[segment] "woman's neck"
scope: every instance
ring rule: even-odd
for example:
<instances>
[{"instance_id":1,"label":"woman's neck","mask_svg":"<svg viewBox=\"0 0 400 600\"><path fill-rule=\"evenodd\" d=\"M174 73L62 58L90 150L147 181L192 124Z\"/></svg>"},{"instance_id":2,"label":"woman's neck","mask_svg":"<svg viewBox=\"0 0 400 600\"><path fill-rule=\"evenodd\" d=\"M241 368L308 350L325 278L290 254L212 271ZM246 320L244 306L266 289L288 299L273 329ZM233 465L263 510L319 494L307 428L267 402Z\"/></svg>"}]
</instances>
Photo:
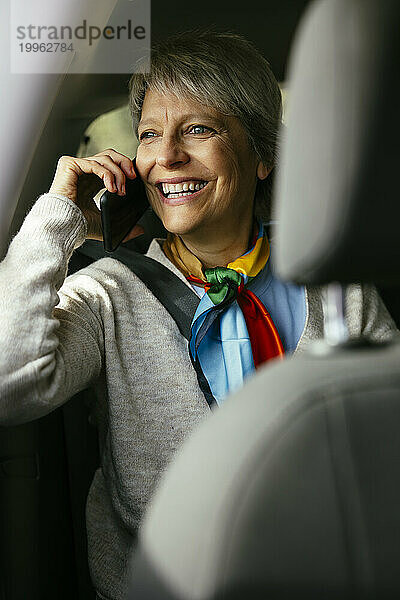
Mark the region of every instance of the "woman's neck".
<instances>
[{"instance_id":1,"label":"woman's neck","mask_svg":"<svg viewBox=\"0 0 400 600\"><path fill-rule=\"evenodd\" d=\"M213 268L217 266L225 266L244 254L248 250L249 244L253 229L253 219L251 214L248 218L244 219L234 227L227 228L222 225L214 229L214 231L200 232L194 232L191 234L180 236L185 245L201 262L204 268Z\"/></svg>"}]
</instances>

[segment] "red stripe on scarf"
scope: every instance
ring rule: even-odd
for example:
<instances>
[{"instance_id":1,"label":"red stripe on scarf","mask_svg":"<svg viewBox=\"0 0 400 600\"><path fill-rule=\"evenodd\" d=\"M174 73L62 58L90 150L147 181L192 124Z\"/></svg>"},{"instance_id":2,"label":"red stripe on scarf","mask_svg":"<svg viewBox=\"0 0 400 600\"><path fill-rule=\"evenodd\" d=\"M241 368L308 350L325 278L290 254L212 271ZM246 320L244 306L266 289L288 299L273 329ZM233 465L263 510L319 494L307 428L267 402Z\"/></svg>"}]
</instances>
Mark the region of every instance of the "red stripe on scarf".
<instances>
[{"instance_id":1,"label":"red stripe on scarf","mask_svg":"<svg viewBox=\"0 0 400 600\"><path fill-rule=\"evenodd\" d=\"M279 356L283 357L284 351L282 342L271 317L263 304L255 294L241 285L238 290L238 295L237 300L244 316L251 344L254 363L256 368L268 360Z\"/></svg>"}]
</instances>

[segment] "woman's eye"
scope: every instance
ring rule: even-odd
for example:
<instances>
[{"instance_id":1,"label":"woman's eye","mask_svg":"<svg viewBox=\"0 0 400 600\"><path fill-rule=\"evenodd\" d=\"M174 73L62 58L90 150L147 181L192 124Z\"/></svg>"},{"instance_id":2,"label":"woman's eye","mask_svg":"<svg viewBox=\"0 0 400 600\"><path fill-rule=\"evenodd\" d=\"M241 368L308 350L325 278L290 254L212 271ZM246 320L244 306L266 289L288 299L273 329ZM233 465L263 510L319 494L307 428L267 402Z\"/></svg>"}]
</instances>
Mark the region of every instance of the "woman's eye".
<instances>
[{"instance_id":1,"label":"woman's eye","mask_svg":"<svg viewBox=\"0 0 400 600\"><path fill-rule=\"evenodd\" d=\"M139 139L140 141L148 139L150 139L156 136L155 132L149 131L145 131L140 134Z\"/></svg>"},{"instance_id":2,"label":"woman's eye","mask_svg":"<svg viewBox=\"0 0 400 600\"><path fill-rule=\"evenodd\" d=\"M201 125L194 125L189 129L189 133L198 134L212 133L215 131L209 127Z\"/></svg>"}]
</instances>

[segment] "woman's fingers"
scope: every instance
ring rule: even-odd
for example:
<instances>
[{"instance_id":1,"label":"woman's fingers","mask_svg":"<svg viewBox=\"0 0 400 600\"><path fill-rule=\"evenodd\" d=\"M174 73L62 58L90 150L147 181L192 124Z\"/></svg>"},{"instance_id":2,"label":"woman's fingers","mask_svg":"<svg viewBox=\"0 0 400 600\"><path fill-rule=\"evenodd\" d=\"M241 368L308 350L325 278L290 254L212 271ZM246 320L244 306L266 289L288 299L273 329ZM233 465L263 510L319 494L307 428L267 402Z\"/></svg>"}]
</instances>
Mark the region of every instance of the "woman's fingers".
<instances>
[{"instance_id":1,"label":"woman's fingers","mask_svg":"<svg viewBox=\"0 0 400 600\"><path fill-rule=\"evenodd\" d=\"M118 189L115 180L115 175L113 171L107 166L103 165L96 161L91 159L75 159L77 165L80 171L79 176L85 174L91 174L96 175L103 181L104 185L109 191L114 193L118 191Z\"/></svg>"},{"instance_id":2,"label":"woman's fingers","mask_svg":"<svg viewBox=\"0 0 400 600\"><path fill-rule=\"evenodd\" d=\"M128 157L111 149L107 149L91 157L88 157L88 160L94 160L108 169L113 173L115 180L116 190L119 195L124 195L126 191L125 188L125 176L134 179L136 176L133 166L132 160Z\"/></svg>"},{"instance_id":3,"label":"woman's fingers","mask_svg":"<svg viewBox=\"0 0 400 600\"><path fill-rule=\"evenodd\" d=\"M107 149L95 155L91 158L97 159L99 157L107 156L117 165L118 165L126 176L132 179L136 178L136 174L133 165L133 161L128 157L118 152L113 149Z\"/></svg>"},{"instance_id":4,"label":"woman's fingers","mask_svg":"<svg viewBox=\"0 0 400 600\"><path fill-rule=\"evenodd\" d=\"M106 168L113 176L116 190L119 195L125 195L125 174L123 170L114 162L110 156L106 155L96 155L89 160L96 162Z\"/></svg>"}]
</instances>

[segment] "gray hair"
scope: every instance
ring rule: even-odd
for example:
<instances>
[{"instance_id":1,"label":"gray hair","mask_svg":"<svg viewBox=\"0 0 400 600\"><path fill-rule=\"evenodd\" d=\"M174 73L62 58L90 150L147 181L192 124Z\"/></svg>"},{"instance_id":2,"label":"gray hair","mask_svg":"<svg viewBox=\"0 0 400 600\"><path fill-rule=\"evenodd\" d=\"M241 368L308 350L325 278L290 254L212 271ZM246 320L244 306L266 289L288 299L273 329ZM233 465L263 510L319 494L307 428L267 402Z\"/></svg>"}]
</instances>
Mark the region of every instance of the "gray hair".
<instances>
[{"instance_id":1,"label":"gray hair","mask_svg":"<svg viewBox=\"0 0 400 600\"><path fill-rule=\"evenodd\" d=\"M280 89L267 61L251 43L241 36L233 33L221 33L208 30L188 32L177 34L160 43L152 49L150 73L134 73L130 81L130 108L136 133L147 88L163 94L171 92L177 96L191 99L213 108L222 114L236 116L246 131L250 144L258 158L268 167L273 167L277 159L277 141L282 115L282 102ZM256 201L256 215L264 218L269 218L272 181L271 174L266 180L257 184Z\"/></svg>"}]
</instances>

